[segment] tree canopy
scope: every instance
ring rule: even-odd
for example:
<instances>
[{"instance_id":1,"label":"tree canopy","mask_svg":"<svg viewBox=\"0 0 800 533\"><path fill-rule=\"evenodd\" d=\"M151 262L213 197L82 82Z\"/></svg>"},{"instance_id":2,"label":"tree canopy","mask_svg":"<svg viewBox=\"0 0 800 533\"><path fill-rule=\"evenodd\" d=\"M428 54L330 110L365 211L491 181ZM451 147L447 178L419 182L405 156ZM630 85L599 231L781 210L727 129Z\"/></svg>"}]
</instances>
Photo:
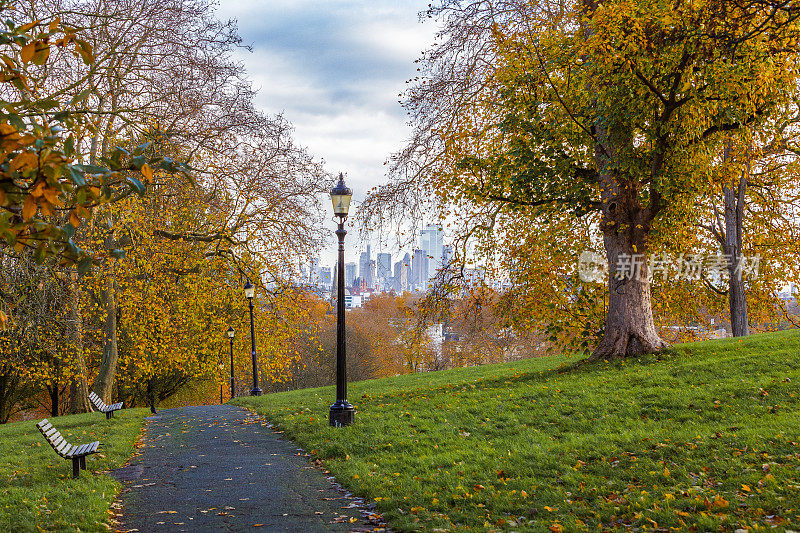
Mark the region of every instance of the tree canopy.
<instances>
[{"instance_id":1,"label":"tree canopy","mask_svg":"<svg viewBox=\"0 0 800 533\"><path fill-rule=\"evenodd\" d=\"M714 168L722 147L732 138L763 139L796 113L799 10L791 4L767 1L737 2L586 1L560 2L488 0L463 4L446 2L433 11L446 21L439 44L422 58L421 80L410 89L406 103L417 129L410 145L395 158L395 182L377 191L363 212L369 221L388 197L410 198L404 187L435 196L439 214L463 220L462 240L485 238L483 251L490 260L513 250L513 243L543 238L551 247L539 246L554 269L587 226L578 220L589 221L584 247L602 247L610 272L606 318L593 354L596 359L656 351L665 346L654 326L649 282L614 274L625 258L636 257L641 278L649 279L648 254L683 249L695 239L702 201L715 189ZM502 248L493 245L499 235L506 243ZM516 249L525 256L527 245Z\"/></svg>"}]
</instances>

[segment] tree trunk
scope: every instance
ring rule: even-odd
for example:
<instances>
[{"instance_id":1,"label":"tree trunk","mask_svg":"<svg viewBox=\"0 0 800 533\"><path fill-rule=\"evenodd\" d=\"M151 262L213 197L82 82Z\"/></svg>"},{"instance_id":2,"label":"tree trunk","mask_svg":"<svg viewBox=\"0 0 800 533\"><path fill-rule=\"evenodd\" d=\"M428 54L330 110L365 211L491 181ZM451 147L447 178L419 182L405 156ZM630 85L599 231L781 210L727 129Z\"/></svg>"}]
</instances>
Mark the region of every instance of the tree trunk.
<instances>
[{"instance_id":1,"label":"tree trunk","mask_svg":"<svg viewBox=\"0 0 800 533\"><path fill-rule=\"evenodd\" d=\"M749 335L746 294L741 270L739 266L742 259L742 237L743 231L744 197L747 185L746 173L743 173L739 180L738 185L732 182L730 187L723 187L725 232L724 239L724 253L729 259L728 263L729 279L729 298L732 334L736 337Z\"/></svg>"},{"instance_id":2,"label":"tree trunk","mask_svg":"<svg viewBox=\"0 0 800 533\"><path fill-rule=\"evenodd\" d=\"M624 124L611 122L593 128L598 142L594 156L599 175L603 212L601 223L609 275L609 300L603 336L590 357L590 361L622 358L643 353L652 353L670 346L659 337L654 324L651 304L649 266L647 260L648 238L652 223L663 204L660 193L651 186L649 193L649 205L643 206L640 200L641 181L636 177L619 172L619 148L624 150L633 145L633 132ZM663 163L661 159L652 163L652 175L657 175Z\"/></svg>"},{"instance_id":3,"label":"tree trunk","mask_svg":"<svg viewBox=\"0 0 800 533\"><path fill-rule=\"evenodd\" d=\"M157 401L155 388L153 385L153 378L149 378L147 382L147 386L146 393L149 406L152 414L157 414L156 407L156 401Z\"/></svg>"},{"instance_id":4,"label":"tree trunk","mask_svg":"<svg viewBox=\"0 0 800 533\"><path fill-rule=\"evenodd\" d=\"M609 301L603 336L591 356L589 360L613 359L653 352L669 347L659 336L654 325L651 303L649 280L649 272L643 235L638 238L638 244L628 243L629 232L616 232L615 225L604 231L604 241L609 268ZM617 270L618 265L626 263L630 257L632 262L630 269Z\"/></svg>"},{"instance_id":5,"label":"tree trunk","mask_svg":"<svg viewBox=\"0 0 800 533\"><path fill-rule=\"evenodd\" d=\"M70 405L69 412L73 414L91 412L91 406L88 397L88 372L85 361L84 354L82 319L78 295L77 274L73 274L68 286L70 320L72 324L71 336L75 352L75 363L76 375L70 385Z\"/></svg>"},{"instance_id":6,"label":"tree trunk","mask_svg":"<svg viewBox=\"0 0 800 533\"><path fill-rule=\"evenodd\" d=\"M58 408L59 404L59 385L56 381L52 386L48 386L48 390L51 404L50 415L52 417L57 417L59 414Z\"/></svg>"},{"instance_id":7,"label":"tree trunk","mask_svg":"<svg viewBox=\"0 0 800 533\"><path fill-rule=\"evenodd\" d=\"M106 315L102 361L98 375L93 384L93 390L107 404L112 403L112 392L118 361L117 338L117 308L113 266L112 262L103 297Z\"/></svg>"}]
</instances>

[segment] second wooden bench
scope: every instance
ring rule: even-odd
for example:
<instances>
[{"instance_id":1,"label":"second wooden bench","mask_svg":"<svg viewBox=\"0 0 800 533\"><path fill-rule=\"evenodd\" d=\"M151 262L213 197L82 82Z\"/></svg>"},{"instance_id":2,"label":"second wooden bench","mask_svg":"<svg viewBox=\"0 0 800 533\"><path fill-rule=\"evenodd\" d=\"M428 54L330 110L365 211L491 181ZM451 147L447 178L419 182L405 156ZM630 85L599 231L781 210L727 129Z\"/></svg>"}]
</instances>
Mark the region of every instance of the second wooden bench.
<instances>
[{"instance_id":1,"label":"second wooden bench","mask_svg":"<svg viewBox=\"0 0 800 533\"><path fill-rule=\"evenodd\" d=\"M97 409L102 412L106 414L106 418L108 419L114 416L114 411L122 409L123 402L118 402L111 405L106 405L102 400L94 391L89 394L89 398Z\"/></svg>"}]
</instances>

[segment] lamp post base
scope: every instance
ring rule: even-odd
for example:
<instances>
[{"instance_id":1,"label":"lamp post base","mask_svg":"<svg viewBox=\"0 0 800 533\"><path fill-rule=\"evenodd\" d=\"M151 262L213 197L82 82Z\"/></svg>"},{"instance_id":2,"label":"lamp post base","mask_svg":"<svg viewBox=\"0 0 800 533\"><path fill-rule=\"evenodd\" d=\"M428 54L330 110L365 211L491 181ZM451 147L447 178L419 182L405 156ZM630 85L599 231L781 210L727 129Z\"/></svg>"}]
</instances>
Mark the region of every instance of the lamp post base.
<instances>
[{"instance_id":1,"label":"lamp post base","mask_svg":"<svg viewBox=\"0 0 800 533\"><path fill-rule=\"evenodd\" d=\"M330 407L329 424L332 427L341 427L351 425L354 421L354 408L350 403L345 400L343 401L338 401Z\"/></svg>"},{"instance_id":2,"label":"lamp post base","mask_svg":"<svg viewBox=\"0 0 800 533\"><path fill-rule=\"evenodd\" d=\"M262 389L261 389L257 387L251 390L250 393L251 396L261 396L263 393Z\"/></svg>"}]
</instances>

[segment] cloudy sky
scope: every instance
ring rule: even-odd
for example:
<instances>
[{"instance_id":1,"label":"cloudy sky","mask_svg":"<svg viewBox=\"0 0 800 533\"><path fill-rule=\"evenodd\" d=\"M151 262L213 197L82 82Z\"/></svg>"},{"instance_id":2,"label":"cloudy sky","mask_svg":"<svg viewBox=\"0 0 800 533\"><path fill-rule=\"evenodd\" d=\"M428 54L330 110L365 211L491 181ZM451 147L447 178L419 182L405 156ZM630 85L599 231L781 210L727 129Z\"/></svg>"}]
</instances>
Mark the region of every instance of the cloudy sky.
<instances>
[{"instance_id":1,"label":"cloudy sky","mask_svg":"<svg viewBox=\"0 0 800 533\"><path fill-rule=\"evenodd\" d=\"M384 180L384 162L391 153L401 148L410 131L407 125L405 112L398 102L398 95L416 71L415 60L432 41L437 27L432 21L420 22L417 14L429 4L423 0L263 0L259 1L221 0L217 13L223 19L236 18L244 43L252 47L253 52L242 51L238 54L259 92L256 103L267 113L282 113L295 127L295 139L314 155L325 160L328 171L346 173L348 185L354 190L354 201L362 199L367 190ZM357 238L350 232L347 262L355 261ZM332 264L333 255L325 252L322 263Z\"/></svg>"}]
</instances>

